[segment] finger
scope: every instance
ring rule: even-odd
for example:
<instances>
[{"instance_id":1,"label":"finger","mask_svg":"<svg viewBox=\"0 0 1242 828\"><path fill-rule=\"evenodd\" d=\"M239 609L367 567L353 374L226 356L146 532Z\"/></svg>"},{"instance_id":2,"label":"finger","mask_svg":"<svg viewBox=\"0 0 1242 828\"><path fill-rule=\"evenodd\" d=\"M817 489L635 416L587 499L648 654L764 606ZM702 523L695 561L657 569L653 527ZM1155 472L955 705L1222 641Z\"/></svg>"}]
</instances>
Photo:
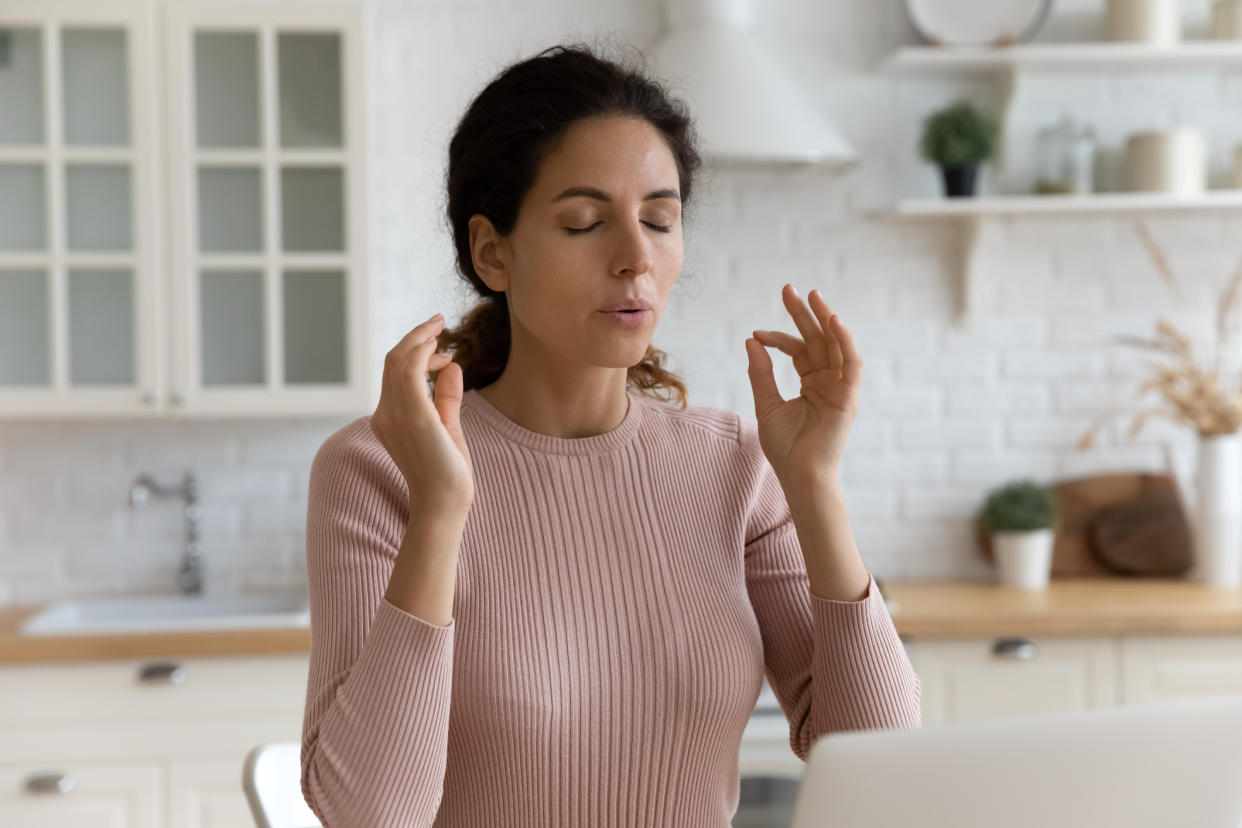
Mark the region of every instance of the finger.
<instances>
[{"instance_id":1,"label":"finger","mask_svg":"<svg viewBox=\"0 0 1242 828\"><path fill-rule=\"evenodd\" d=\"M791 284L787 283L782 292L782 298L787 309L805 341L812 364L816 367L829 365L829 356L823 332L815 316L799 296Z\"/></svg>"},{"instance_id":2,"label":"finger","mask_svg":"<svg viewBox=\"0 0 1242 828\"><path fill-rule=\"evenodd\" d=\"M792 358L795 368L800 376L804 375L814 369L812 365L803 340L790 334L778 331L757 330L752 333L763 345L775 347Z\"/></svg>"},{"instance_id":3,"label":"finger","mask_svg":"<svg viewBox=\"0 0 1242 828\"><path fill-rule=\"evenodd\" d=\"M445 321L442 314L438 314L411 329L390 351L399 357L403 356L428 337L439 333L442 329Z\"/></svg>"},{"instance_id":4,"label":"finger","mask_svg":"<svg viewBox=\"0 0 1242 828\"><path fill-rule=\"evenodd\" d=\"M769 412L777 408L786 401L781 397L773 372L773 364L761 342L749 337L746 341L746 348L748 356L748 374L752 387L757 421L764 419Z\"/></svg>"},{"instance_id":5,"label":"finger","mask_svg":"<svg viewBox=\"0 0 1242 828\"><path fill-rule=\"evenodd\" d=\"M809 304L817 319L824 334L830 365L836 372L840 371L843 360L842 350L829 321L834 314L820 292L816 289L811 291L808 297Z\"/></svg>"},{"instance_id":6,"label":"finger","mask_svg":"<svg viewBox=\"0 0 1242 828\"><path fill-rule=\"evenodd\" d=\"M842 351L843 359L841 371L843 380L852 383L856 383L860 381L863 361L852 335L841 321L839 316L834 315L832 319L833 329Z\"/></svg>"}]
</instances>

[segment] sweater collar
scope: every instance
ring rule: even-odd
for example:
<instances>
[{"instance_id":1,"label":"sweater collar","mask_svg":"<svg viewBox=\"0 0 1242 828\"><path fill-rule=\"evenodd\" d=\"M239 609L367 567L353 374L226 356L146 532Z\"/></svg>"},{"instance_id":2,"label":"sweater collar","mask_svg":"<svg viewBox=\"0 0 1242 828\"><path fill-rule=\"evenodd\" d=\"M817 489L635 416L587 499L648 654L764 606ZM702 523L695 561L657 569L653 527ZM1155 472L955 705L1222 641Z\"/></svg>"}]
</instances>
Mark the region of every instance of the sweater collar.
<instances>
[{"instance_id":1,"label":"sweater collar","mask_svg":"<svg viewBox=\"0 0 1242 828\"><path fill-rule=\"evenodd\" d=\"M641 396L627 389L628 408L623 420L613 429L607 432L578 438L561 438L532 431L511 420L472 388L463 393L462 408L475 412L495 432L504 438L539 452L550 454L575 455L605 454L617 450L630 442L636 436L641 424L644 406Z\"/></svg>"}]
</instances>

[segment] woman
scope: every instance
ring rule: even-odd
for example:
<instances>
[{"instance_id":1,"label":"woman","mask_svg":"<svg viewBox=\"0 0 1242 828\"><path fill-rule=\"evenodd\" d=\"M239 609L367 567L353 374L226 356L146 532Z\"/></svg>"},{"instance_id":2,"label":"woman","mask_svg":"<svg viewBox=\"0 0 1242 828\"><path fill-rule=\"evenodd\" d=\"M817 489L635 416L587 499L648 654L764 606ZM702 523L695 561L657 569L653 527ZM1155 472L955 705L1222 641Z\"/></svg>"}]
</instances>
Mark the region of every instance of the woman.
<instances>
[{"instance_id":1,"label":"woman","mask_svg":"<svg viewBox=\"0 0 1242 828\"><path fill-rule=\"evenodd\" d=\"M817 736L839 730L918 726L920 685L849 531L837 476L845 435L856 410L861 362L848 332L814 290L808 307L787 284L781 294L802 337L764 331L745 341L758 421L718 408L687 406L684 383L664 369L649 342L683 262L682 222L699 159L686 110L642 74L580 48L556 47L506 69L470 104L449 146L447 207L461 273L483 300L452 333L439 315L415 327L387 354L378 409L333 433L318 451L311 471L307 541L313 635L302 748L302 793L327 826L728 826L739 802L739 742L766 673L790 725L790 749L803 760ZM803 380L798 399L781 400L765 345L790 355Z\"/></svg>"}]
</instances>

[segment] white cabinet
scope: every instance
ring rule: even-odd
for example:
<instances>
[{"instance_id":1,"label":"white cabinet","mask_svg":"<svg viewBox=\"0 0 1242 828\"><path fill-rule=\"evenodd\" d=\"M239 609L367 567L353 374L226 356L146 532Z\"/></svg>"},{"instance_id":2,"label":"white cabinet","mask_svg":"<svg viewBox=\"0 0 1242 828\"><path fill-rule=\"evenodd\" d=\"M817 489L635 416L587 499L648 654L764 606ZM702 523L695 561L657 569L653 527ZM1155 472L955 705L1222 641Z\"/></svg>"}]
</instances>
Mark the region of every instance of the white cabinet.
<instances>
[{"instance_id":1,"label":"white cabinet","mask_svg":"<svg viewBox=\"0 0 1242 828\"><path fill-rule=\"evenodd\" d=\"M922 684L921 714L924 725L1145 703L1167 699L1242 694L1242 634L1183 634L1062 637L1010 637L955 639L920 639L907 642L907 651Z\"/></svg>"},{"instance_id":2,"label":"white cabinet","mask_svg":"<svg viewBox=\"0 0 1242 828\"><path fill-rule=\"evenodd\" d=\"M1121 641L1123 694L1128 704L1190 697L1235 694L1242 694L1242 636L1232 635L1197 636L1126 636Z\"/></svg>"},{"instance_id":3,"label":"white cabinet","mask_svg":"<svg viewBox=\"0 0 1242 828\"><path fill-rule=\"evenodd\" d=\"M40 828L47 826L162 826L204 828L249 825L251 818L241 787L242 764L249 749L262 742L300 740L309 661L306 653L181 659L165 658L55 664L25 664L0 667L0 782L0 825Z\"/></svg>"},{"instance_id":4,"label":"white cabinet","mask_svg":"<svg viewBox=\"0 0 1242 828\"><path fill-rule=\"evenodd\" d=\"M1116 642L1111 638L1000 637L962 640L919 640L910 647L912 665L921 679L921 713L923 724L941 723L1112 706L1117 700L1117 673Z\"/></svg>"},{"instance_id":5,"label":"white cabinet","mask_svg":"<svg viewBox=\"0 0 1242 828\"><path fill-rule=\"evenodd\" d=\"M161 777L160 768L153 764L90 764L68 762L49 764L0 764L0 825L30 828L158 828L164 823L160 818Z\"/></svg>"},{"instance_id":6,"label":"white cabinet","mask_svg":"<svg viewBox=\"0 0 1242 828\"><path fill-rule=\"evenodd\" d=\"M368 291L365 255L363 30L360 5L122 1L103 4L86 0L0 1L0 169L0 416L240 416L363 413L371 402L365 366Z\"/></svg>"}]
</instances>

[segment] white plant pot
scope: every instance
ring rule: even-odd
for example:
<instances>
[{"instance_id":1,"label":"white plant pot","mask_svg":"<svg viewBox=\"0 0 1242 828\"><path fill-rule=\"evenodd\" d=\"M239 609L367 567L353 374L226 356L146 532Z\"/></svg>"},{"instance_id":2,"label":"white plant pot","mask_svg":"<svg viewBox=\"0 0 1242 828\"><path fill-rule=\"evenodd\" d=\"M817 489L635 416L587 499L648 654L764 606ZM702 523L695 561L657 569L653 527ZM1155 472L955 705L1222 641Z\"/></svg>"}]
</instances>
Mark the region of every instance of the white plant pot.
<instances>
[{"instance_id":1,"label":"white plant pot","mask_svg":"<svg viewBox=\"0 0 1242 828\"><path fill-rule=\"evenodd\" d=\"M993 531L990 536L1000 584L1012 588L1028 590L1040 590L1046 588L1050 580L1055 531L1052 527L1029 531Z\"/></svg>"}]
</instances>

